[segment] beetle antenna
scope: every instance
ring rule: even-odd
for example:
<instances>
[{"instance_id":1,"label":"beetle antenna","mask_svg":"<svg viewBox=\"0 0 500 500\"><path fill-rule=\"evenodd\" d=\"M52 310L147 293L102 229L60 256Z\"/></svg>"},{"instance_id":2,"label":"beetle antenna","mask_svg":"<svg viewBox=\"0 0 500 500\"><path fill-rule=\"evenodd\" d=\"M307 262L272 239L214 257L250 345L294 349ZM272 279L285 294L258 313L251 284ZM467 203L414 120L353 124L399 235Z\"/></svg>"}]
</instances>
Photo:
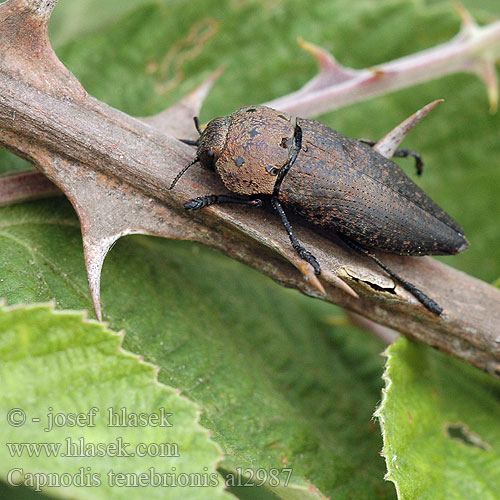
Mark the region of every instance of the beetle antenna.
<instances>
[{"instance_id":1,"label":"beetle antenna","mask_svg":"<svg viewBox=\"0 0 500 500\"><path fill-rule=\"evenodd\" d=\"M182 169L177 175L171 184L169 190L173 189L174 187L182 176L189 168L201 160L197 157L196 158Z\"/></svg>"},{"instance_id":2,"label":"beetle antenna","mask_svg":"<svg viewBox=\"0 0 500 500\"><path fill-rule=\"evenodd\" d=\"M195 127L199 134L202 135L203 131L201 130L199 118L200 117L196 116L193 118L194 120Z\"/></svg>"}]
</instances>

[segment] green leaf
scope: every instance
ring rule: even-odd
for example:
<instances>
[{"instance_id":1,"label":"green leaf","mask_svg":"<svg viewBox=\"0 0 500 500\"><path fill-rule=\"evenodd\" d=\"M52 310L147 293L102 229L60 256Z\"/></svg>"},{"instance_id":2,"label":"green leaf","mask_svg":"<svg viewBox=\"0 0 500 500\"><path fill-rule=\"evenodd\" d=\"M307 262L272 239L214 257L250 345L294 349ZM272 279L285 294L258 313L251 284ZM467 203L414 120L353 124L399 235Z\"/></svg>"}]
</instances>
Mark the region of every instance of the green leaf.
<instances>
[{"instance_id":1,"label":"green leaf","mask_svg":"<svg viewBox=\"0 0 500 500\"><path fill-rule=\"evenodd\" d=\"M282 498L318 497L320 493L308 489L310 482L331 498L394 498L393 486L383 482L383 461L377 457L381 442L369 419L378 399L380 364L377 355L382 346L354 328L327 325L325 317L340 314L333 308L286 291L251 270L196 245L134 236L120 241L105 262L103 280L104 315L114 329L126 328L125 346L161 367L160 380L181 390L203 408L202 421L227 453L221 471L234 474L238 466L265 470L292 465L292 487L275 492ZM295 45L298 35L331 50L342 63L359 69L428 48L455 36L460 21L447 2L321 0L306 4L301 0L236 2L232 0L147 2L81 0L57 4L51 30L58 54L92 95L127 112L142 116L159 111L191 90L222 63L228 66L209 96L202 113L202 121L252 103L259 103L297 89L315 74L315 62ZM343 109L322 117L327 124L353 137L378 138L425 103L443 96L447 101L413 132L404 146L421 151L427 164L420 185L465 227L472 249L445 261L490 282L498 276L500 226L492 215L499 212L500 202L496 191L500 176L495 160L500 154L498 137L499 115L489 116L483 85L472 75L454 75ZM0 209L0 294L13 303L55 300L61 309L91 309L82 256L78 222L69 204L59 199ZM499 12L494 0L473 2L485 22ZM194 36L197 51L191 52L185 43L196 26L216 27L210 37ZM7 171L28 165L6 153L0 155L0 170ZM267 489L239 488L233 493L253 498ZM167 93L157 90L168 81L178 82ZM164 60L173 61L162 75L158 68Z\"/></svg>"},{"instance_id":2,"label":"green leaf","mask_svg":"<svg viewBox=\"0 0 500 500\"><path fill-rule=\"evenodd\" d=\"M103 275L103 302L105 317L115 330L126 329L125 347L161 367L158 380L180 390L203 409L202 424L209 429L226 454L222 465L223 473L237 474L238 468L255 470L256 482L264 477L269 488L271 475L283 468L292 468L289 488L282 488L287 473L279 474L281 488L273 491L284 499L322 498L316 488L324 495L340 499L350 498L371 499L376 495L392 499L392 488L383 481L383 460L378 457L381 443L378 431L370 419L379 396L382 367L380 356L381 344L355 328L330 325L338 311L331 306L282 288L257 272L207 249L190 244L138 236L121 239L106 260ZM58 307L66 309L90 308L78 226L69 204L63 200L47 200L0 210L0 296L8 297L10 303L57 299Z\"/></svg>"},{"instance_id":3,"label":"green leaf","mask_svg":"<svg viewBox=\"0 0 500 500\"><path fill-rule=\"evenodd\" d=\"M156 367L121 349L122 335L115 334L97 322L84 320L81 313L53 311L49 306L21 306L7 309L0 307L0 377L2 384L0 395L0 413L3 423L0 429L0 476L9 483L18 484L23 480L36 491L42 490L73 498L97 499L123 498L124 490L119 484L133 483L126 489L128 498L164 498L164 489L149 483L164 478L170 485L169 498L205 499L207 494L212 498L228 499L232 496L223 492L223 479L215 473L215 466L222 456L219 449L198 422L198 407L173 389L156 382ZM218 485L202 488L186 488L172 483L192 476L205 477ZM50 476L52 481L63 481L64 488L45 488ZM143 473L142 483L135 484Z\"/></svg>"},{"instance_id":4,"label":"green leaf","mask_svg":"<svg viewBox=\"0 0 500 500\"><path fill-rule=\"evenodd\" d=\"M434 500L440 498L459 500L479 499L484 500L496 500L500 498L500 381L469 366L402 337L388 349L385 375L386 385L383 401L377 413L384 437L384 453L388 469L387 478L395 483L400 499Z\"/></svg>"}]
</instances>

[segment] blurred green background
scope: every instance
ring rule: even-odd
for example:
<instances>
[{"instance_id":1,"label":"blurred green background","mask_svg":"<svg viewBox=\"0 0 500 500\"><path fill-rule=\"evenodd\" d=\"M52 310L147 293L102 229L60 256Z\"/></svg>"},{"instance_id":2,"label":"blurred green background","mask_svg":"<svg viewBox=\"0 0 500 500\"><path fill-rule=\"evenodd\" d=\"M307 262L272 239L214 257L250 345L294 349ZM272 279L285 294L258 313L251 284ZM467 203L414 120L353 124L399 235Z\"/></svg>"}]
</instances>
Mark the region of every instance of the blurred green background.
<instances>
[{"instance_id":1,"label":"blurred green background","mask_svg":"<svg viewBox=\"0 0 500 500\"><path fill-rule=\"evenodd\" d=\"M286 457L295 467L297 482L311 481L332 498L395 498L394 488L383 480L385 466L378 454L381 447L380 433L370 418L380 396L382 361L378 354L385 346L345 322L341 310L281 288L260 274L199 245L134 236L119 241L105 261L103 276L103 309L112 329L127 329L125 347L161 366L160 380L180 389L203 408L202 420L228 454L222 468L231 470L239 465L276 466ZM156 113L180 99L222 65L227 67L206 100L200 117L203 122L242 106L264 102L298 89L316 74L316 62L296 45L298 36L329 49L343 65L362 68L414 53L451 39L461 26L452 2L445 1L247 0L175 1L63 0L56 6L49 31L57 54L92 96L137 117ZM438 97L447 100L410 134L403 146L420 151L427 165L418 184L463 226L472 246L466 253L442 260L490 283L500 276L500 198L500 115L490 115L484 86L475 75L453 75L319 116L324 123L352 137L379 138L414 111ZM69 204L62 198L0 209L0 295L11 303L55 300L59 308L91 309L84 268L78 222ZM492 0L463 2L482 24L500 15L500 4ZM24 161L0 151L0 172L30 167ZM410 176L415 177L412 161L400 161Z\"/></svg>"}]
</instances>

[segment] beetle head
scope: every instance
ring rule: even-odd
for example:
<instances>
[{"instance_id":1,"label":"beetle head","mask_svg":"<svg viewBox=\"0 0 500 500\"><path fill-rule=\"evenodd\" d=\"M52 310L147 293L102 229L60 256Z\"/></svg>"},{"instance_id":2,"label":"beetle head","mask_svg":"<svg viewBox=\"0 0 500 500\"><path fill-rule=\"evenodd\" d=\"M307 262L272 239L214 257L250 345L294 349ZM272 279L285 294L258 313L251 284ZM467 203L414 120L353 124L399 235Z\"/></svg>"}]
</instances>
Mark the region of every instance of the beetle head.
<instances>
[{"instance_id":1,"label":"beetle head","mask_svg":"<svg viewBox=\"0 0 500 500\"><path fill-rule=\"evenodd\" d=\"M200 144L197 154L200 161L204 166L215 169L228 189L236 193L244 195L263 194L272 194L279 170L287 163L293 149L293 141L294 127L289 116L275 110L263 106L243 107L228 117L216 118L209 123L200 138Z\"/></svg>"},{"instance_id":2,"label":"beetle head","mask_svg":"<svg viewBox=\"0 0 500 500\"><path fill-rule=\"evenodd\" d=\"M201 135L199 141L199 146L197 152L197 156L201 164L205 167L214 170L216 163L220 157L224 149L231 121L229 117L220 117L210 121Z\"/></svg>"}]
</instances>

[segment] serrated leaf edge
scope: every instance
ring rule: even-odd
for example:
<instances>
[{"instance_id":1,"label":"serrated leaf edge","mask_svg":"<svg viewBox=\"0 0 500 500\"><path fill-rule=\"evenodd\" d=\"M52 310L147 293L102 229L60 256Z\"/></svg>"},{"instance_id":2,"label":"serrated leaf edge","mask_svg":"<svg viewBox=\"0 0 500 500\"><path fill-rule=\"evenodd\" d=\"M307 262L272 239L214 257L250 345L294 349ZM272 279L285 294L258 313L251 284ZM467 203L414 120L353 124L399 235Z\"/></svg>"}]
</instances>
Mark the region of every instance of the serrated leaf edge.
<instances>
[{"instance_id":1,"label":"serrated leaf edge","mask_svg":"<svg viewBox=\"0 0 500 500\"><path fill-rule=\"evenodd\" d=\"M391 362L394 357L389 345L389 347L380 354L386 358L386 361L382 378L385 384L381 390L382 394L381 402L373 414L373 418L378 420L380 427L382 436L383 444L380 454L384 459L386 463L387 472L384 478L387 481L391 481L395 487L398 500L401 499L401 496L398 483L391 475L392 470L391 463L393 456L392 452L390 453L385 423L385 417L384 412L387 399L392 383L390 371L391 371Z\"/></svg>"},{"instance_id":2,"label":"serrated leaf edge","mask_svg":"<svg viewBox=\"0 0 500 500\"><path fill-rule=\"evenodd\" d=\"M194 421L195 431L200 431L205 434L209 442L214 446L218 456L213 465L213 471L218 473L218 469L224 457L224 453L220 445L211 438L212 431L202 426L200 422L202 409L196 402L181 394L181 390L163 383L158 380L159 366L144 360L143 356L124 349L122 345L125 335L125 329L117 332L110 329L107 323L88 318L88 310L64 310L56 309L56 301L51 301L42 303L22 304L16 304L7 306L5 298L0 298L0 308L3 312L7 312L21 310L46 310L56 315L63 316L72 316L76 319L80 319L85 324L96 326L109 335L118 339L117 351L118 355L136 359L138 363L151 369L153 373L153 383L157 386L161 387L167 391L171 390L180 398L190 405L196 407L196 415ZM221 490L227 495L231 496L224 486ZM220 484L225 485L222 475Z\"/></svg>"}]
</instances>

